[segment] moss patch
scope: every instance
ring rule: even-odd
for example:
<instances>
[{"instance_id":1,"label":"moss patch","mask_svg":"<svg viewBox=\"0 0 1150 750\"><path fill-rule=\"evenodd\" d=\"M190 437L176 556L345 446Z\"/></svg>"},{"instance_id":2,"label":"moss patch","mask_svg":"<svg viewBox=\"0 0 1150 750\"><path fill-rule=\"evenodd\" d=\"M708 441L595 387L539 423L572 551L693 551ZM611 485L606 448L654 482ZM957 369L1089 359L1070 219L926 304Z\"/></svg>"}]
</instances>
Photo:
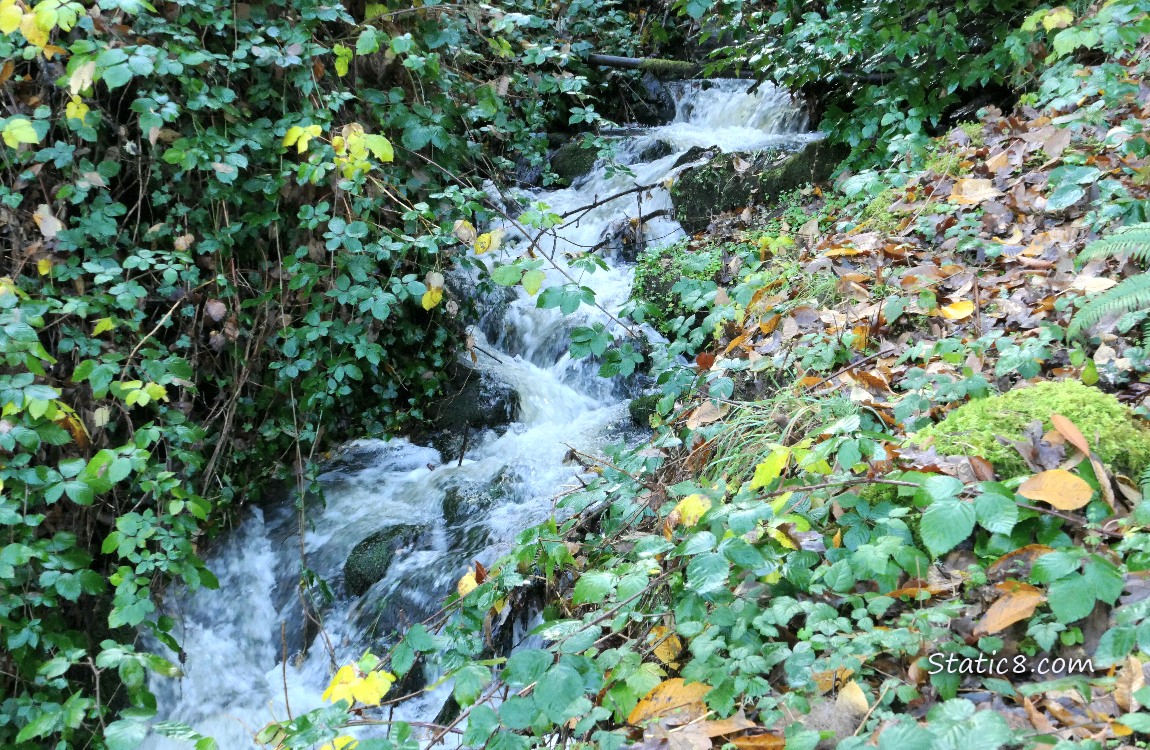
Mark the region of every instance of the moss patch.
<instances>
[{"instance_id":1,"label":"moss patch","mask_svg":"<svg viewBox=\"0 0 1150 750\"><path fill-rule=\"evenodd\" d=\"M1030 387L1016 389L1001 395L972 401L950 412L944 420L917 433L911 440L920 444L929 438L934 438L933 446L943 455L977 455L988 459L1001 477L1006 478L1028 474L1029 469L1016 450L999 442L997 436L1012 440L1022 440L1025 427L1035 420L1041 420L1045 430L1051 429L1050 416L1055 412L1069 418L1082 432L1104 462L1130 475L1137 475L1150 461L1150 430L1113 396L1075 381L1042 382Z\"/></svg>"},{"instance_id":2,"label":"moss patch","mask_svg":"<svg viewBox=\"0 0 1150 750\"><path fill-rule=\"evenodd\" d=\"M722 267L722 252L720 247L705 245L693 248L687 239L664 248L649 248L639 255L635 271L633 297L649 302L653 307L652 323L663 331L669 321L688 312L673 289L676 283L684 279L692 279L703 282L713 280Z\"/></svg>"},{"instance_id":3,"label":"moss patch","mask_svg":"<svg viewBox=\"0 0 1150 750\"><path fill-rule=\"evenodd\" d=\"M597 150L582 147L581 143L577 141L570 141L559 148L552 154L550 162L551 168L559 177L569 181L588 173L592 170L597 159Z\"/></svg>"}]
</instances>

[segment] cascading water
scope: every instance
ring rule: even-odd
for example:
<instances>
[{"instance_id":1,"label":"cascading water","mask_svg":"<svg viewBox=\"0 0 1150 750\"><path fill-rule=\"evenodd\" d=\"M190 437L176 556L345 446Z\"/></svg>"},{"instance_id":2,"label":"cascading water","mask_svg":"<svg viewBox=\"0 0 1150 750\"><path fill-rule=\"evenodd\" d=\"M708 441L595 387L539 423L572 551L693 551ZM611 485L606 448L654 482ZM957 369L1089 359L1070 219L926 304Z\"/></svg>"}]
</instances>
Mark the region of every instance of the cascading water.
<instances>
[{"instance_id":1,"label":"cascading water","mask_svg":"<svg viewBox=\"0 0 1150 750\"><path fill-rule=\"evenodd\" d=\"M634 173L609 175L600 165L566 189L536 192L533 198L572 218L553 233L530 239L508 226L504 245L512 250L534 238L537 250L556 261L547 283L561 283L567 273L595 291L600 310L584 306L575 316L540 308L526 293L490 312L476 329L478 362L464 362L519 391L520 417L501 434L491 431L472 437L463 462L404 440L356 442L322 477L326 503L307 508L307 528L300 539L299 516L291 502L253 512L207 561L220 580L220 590L171 594L165 610L176 619L183 678L153 680L162 717L190 725L229 750L255 747L251 735L270 720L317 707L333 661L345 663L359 657L374 634L385 634L401 620L413 623L433 611L474 559L490 566L523 528L544 521L553 511L553 498L580 468L564 461L570 446L590 454L626 435L626 394L567 353L567 332L574 326L600 321L611 327L619 325L605 311L618 311L630 294L632 269L619 259L592 275L566 266L564 255L598 247L614 223L638 218L646 245L670 244L684 234L670 214L671 200L663 184L689 149L696 146L735 151L793 147L818 136L805 133L806 119L784 92L766 84L750 94L747 81L688 81L673 88L678 112L673 123L636 132L619 143L619 159ZM387 575L357 597L339 587L345 561L355 545L377 531L403 526ZM322 633L306 626L297 594L302 556L310 570L336 587L336 600L324 612ZM394 719L433 720L451 687L445 685L399 706ZM152 750L187 746L152 735L143 746ZM582 210L639 184L653 187Z\"/></svg>"}]
</instances>

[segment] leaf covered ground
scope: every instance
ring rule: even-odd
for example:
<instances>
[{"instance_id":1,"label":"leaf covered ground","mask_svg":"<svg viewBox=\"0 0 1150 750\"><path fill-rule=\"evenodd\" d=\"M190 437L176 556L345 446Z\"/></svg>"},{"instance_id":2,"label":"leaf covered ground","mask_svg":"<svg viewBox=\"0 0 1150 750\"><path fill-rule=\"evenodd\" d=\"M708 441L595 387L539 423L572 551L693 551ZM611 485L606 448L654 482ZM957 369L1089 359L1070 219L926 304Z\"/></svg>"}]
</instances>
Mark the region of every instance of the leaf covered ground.
<instances>
[{"instance_id":1,"label":"leaf covered ground","mask_svg":"<svg viewBox=\"0 0 1150 750\"><path fill-rule=\"evenodd\" d=\"M1150 186L1146 44L1142 40L1094 65L1068 59L1044 73L1037 91L1010 113L991 109L885 169L842 175L834 186L810 186L774 204L717 217L707 232L642 260L635 315L656 324L672 342L651 354L658 387L649 398L654 438L640 449L616 451L597 463L598 478L564 496L566 522L523 532L511 558L463 596L463 618L491 623L508 592L545 580L544 647L515 652L489 692L459 695L467 744L524 747L544 736L642 748L753 748L1135 747L1150 731L1144 660L1150 649L1150 536L1144 471L1147 465L1145 304L1125 297L1075 322L1092 301L1143 270L1136 256L1079 258L1082 249L1126 224L1145 222ZM677 269L668 289L651 282L661 269Z\"/></svg>"}]
</instances>

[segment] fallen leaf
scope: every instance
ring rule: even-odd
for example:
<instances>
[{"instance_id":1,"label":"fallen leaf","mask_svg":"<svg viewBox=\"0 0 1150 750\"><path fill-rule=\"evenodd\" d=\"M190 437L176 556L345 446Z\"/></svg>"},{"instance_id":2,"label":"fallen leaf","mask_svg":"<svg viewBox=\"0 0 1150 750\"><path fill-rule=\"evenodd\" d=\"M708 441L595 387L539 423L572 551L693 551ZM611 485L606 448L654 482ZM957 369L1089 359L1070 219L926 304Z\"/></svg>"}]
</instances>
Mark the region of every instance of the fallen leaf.
<instances>
[{"instance_id":1,"label":"fallen leaf","mask_svg":"<svg viewBox=\"0 0 1150 750\"><path fill-rule=\"evenodd\" d=\"M864 692L857 682L852 680L844 686L839 692L836 698L836 706L848 711L860 714L865 714L869 708L868 702Z\"/></svg>"},{"instance_id":2,"label":"fallen leaf","mask_svg":"<svg viewBox=\"0 0 1150 750\"><path fill-rule=\"evenodd\" d=\"M742 709L733 716L726 719L707 721L703 722L699 725L704 734L711 738L717 737L748 729L755 727L755 724L746 718Z\"/></svg>"},{"instance_id":3,"label":"fallen leaf","mask_svg":"<svg viewBox=\"0 0 1150 750\"><path fill-rule=\"evenodd\" d=\"M724 411L712 401L706 400L690 414L686 424L689 429L695 430L702 426L715 422L722 418Z\"/></svg>"},{"instance_id":4,"label":"fallen leaf","mask_svg":"<svg viewBox=\"0 0 1150 750\"><path fill-rule=\"evenodd\" d=\"M960 300L940 308L940 315L949 320L960 320L970 316L975 311L975 306L973 302L969 300Z\"/></svg>"},{"instance_id":5,"label":"fallen leaf","mask_svg":"<svg viewBox=\"0 0 1150 750\"><path fill-rule=\"evenodd\" d=\"M1103 277L1090 277L1078 276L1070 286L1071 289L1078 290L1088 294L1102 292L1117 285L1117 281Z\"/></svg>"},{"instance_id":6,"label":"fallen leaf","mask_svg":"<svg viewBox=\"0 0 1150 750\"><path fill-rule=\"evenodd\" d=\"M783 750L787 744L784 736L770 732L733 738L729 741L736 746L739 750Z\"/></svg>"},{"instance_id":7,"label":"fallen leaf","mask_svg":"<svg viewBox=\"0 0 1150 750\"><path fill-rule=\"evenodd\" d=\"M668 716L673 714L687 721L695 720L706 714L706 708L702 698L712 689L703 683L694 683L688 684L681 678L672 678L662 682L650 691L635 707L627 717L627 723L636 726L647 720Z\"/></svg>"},{"instance_id":8,"label":"fallen leaf","mask_svg":"<svg viewBox=\"0 0 1150 750\"><path fill-rule=\"evenodd\" d=\"M1129 655L1118 673L1113 696L1119 708L1128 713L1136 712L1141 708L1140 703L1134 696L1145 684L1143 666L1135 655Z\"/></svg>"},{"instance_id":9,"label":"fallen leaf","mask_svg":"<svg viewBox=\"0 0 1150 750\"><path fill-rule=\"evenodd\" d=\"M1075 447L1085 455L1089 456L1091 452L1089 445L1085 437L1077 427L1068 418L1056 413L1051 415L1051 421L1053 428Z\"/></svg>"},{"instance_id":10,"label":"fallen leaf","mask_svg":"<svg viewBox=\"0 0 1150 750\"><path fill-rule=\"evenodd\" d=\"M673 668L677 666L677 660L681 653L683 648L681 640L668 628L664 626L654 626L651 631L651 635L655 641L660 643L655 648L653 652L656 658L661 662Z\"/></svg>"},{"instance_id":11,"label":"fallen leaf","mask_svg":"<svg viewBox=\"0 0 1150 750\"><path fill-rule=\"evenodd\" d=\"M950 203L965 205L976 205L1000 196L1002 192L994 187L992 180L979 178L963 178L955 182L949 199Z\"/></svg>"},{"instance_id":12,"label":"fallen leaf","mask_svg":"<svg viewBox=\"0 0 1150 750\"><path fill-rule=\"evenodd\" d=\"M1051 469L1035 475L1025 481L1017 490L1018 494L1030 499L1044 502L1060 510L1074 510L1085 506L1090 502L1094 491L1086 481L1064 469Z\"/></svg>"},{"instance_id":13,"label":"fallen leaf","mask_svg":"<svg viewBox=\"0 0 1150 750\"><path fill-rule=\"evenodd\" d=\"M223 319L227 312L227 306L220 300L213 299L207 301L204 306L205 314L213 320L217 322Z\"/></svg>"},{"instance_id":14,"label":"fallen leaf","mask_svg":"<svg viewBox=\"0 0 1150 750\"><path fill-rule=\"evenodd\" d=\"M974 635L986 635L996 633L1032 616L1037 607L1046 599L1043 593L1035 587L1019 583L992 604L974 630Z\"/></svg>"}]
</instances>

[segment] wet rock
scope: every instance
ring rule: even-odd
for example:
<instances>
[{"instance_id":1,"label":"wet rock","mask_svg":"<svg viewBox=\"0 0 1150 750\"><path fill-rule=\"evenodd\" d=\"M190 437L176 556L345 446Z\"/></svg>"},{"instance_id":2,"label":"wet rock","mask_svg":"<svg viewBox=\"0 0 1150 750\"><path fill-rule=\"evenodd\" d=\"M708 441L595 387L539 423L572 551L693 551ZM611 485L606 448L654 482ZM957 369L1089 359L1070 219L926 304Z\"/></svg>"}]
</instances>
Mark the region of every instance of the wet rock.
<instances>
[{"instance_id":1,"label":"wet rock","mask_svg":"<svg viewBox=\"0 0 1150 750\"><path fill-rule=\"evenodd\" d=\"M558 148L550 157L551 170L564 180L571 181L590 172L598 158L596 149L582 148L581 139L569 141Z\"/></svg>"},{"instance_id":2,"label":"wet rock","mask_svg":"<svg viewBox=\"0 0 1150 750\"><path fill-rule=\"evenodd\" d=\"M425 530L424 527L411 525L394 525L379 530L368 536L353 548L344 566L344 580L346 591L355 596L360 596L378 581L384 578L395 556L418 545Z\"/></svg>"},{"instance_id":3,"label":"wet rock","mask_svg":"<svg viewBox=\"0 0 1150 750\"><path fill-rule=\"evenodd\" d=\"M443 456L445 461L456 459L463 451L468 433L505 426L516 420L520 409L519 394L515 389L484 372L474 370L462 365L455 365L456 371L446 390L445 395L429 408L428 413L433 432L430 442Z\"/></svg>"},{"instance_id":4,"label":"wet rock","mask_svg":"<svg viewBox=\"0 0 1150 750\"><path fill-rule=\"evenodd\" d=\"M674 152L674 148L669 142L657 139L650 139L637 148L636 153L630 158L626 160L628 164L643 164L653 162L664 157L668 156Z\"/></svg>"},{"instance_id":5,"label":"wet rock","mask_svg":"<svg viewBox=\"0 0 1150 750\"><path fill-rule=\"evenodd\" d=\"M820 140L808 143L797 152L786 154L771 150L747 154L720 154L705 164L684 169L670 191L675 205L675 217L689 234L703 231L718 214L748 205L761 204L801 185L826 180L845 155L845 150L839 145ZM680 161L687 162L688 153Z\"/></svg>"},{"instance_id":6,"label":"wet rock","mask_svg":"<svg viewBox=\"0 0 1150 750\"><path fill-rule=\"evenodd\" d=\"M650 72L646 72L640 82L642 89L634 109L634 116L637 122L644 125L655 126L667 124L673 120L676 113L675 102L673 97L663 82Z\"/></svg>"},{"instance_id":7,"label":"wet rock","mask_svg":"<svg viewBox=\"0 0 1150 750\"><path fill-rule=\"evenodd\" d=\"M450 527L462 525L472 520L478 515L496 506L509 497L514 486L522 482L522 478L511 467L505 467L499 471L491 482L477 482L467 481L451 482L444 488L443 513L445 523Z\"/></svg>"}]
</instances>

